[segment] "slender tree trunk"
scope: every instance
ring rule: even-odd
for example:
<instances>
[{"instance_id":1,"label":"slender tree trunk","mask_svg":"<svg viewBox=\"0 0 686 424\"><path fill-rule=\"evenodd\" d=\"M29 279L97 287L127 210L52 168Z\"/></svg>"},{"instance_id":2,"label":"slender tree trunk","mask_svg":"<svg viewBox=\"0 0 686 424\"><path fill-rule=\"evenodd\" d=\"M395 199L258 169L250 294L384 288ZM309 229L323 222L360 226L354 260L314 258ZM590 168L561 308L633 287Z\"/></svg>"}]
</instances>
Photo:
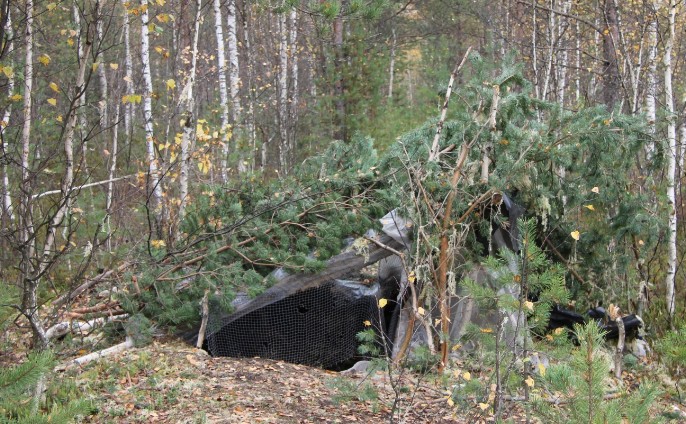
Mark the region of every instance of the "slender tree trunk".
<instances>
[{"instance_id":1,"label":"slender tree trunk","mask_svg":"<svg viewBox=\"0 0 686 424\"><path fill-rule=\"evenodd\" d=\"M100 116L100 126L103 131L109 126L108 105L108 86L104 54L101 47L104 42L103 20L102 5L101 0L97 0L96 3L96 28L98 40L97 41L99 45L97 50L98 54L96 58L96 62L99 63L97 71L100 85L100 101L98 105Z\"/></svg>"},{"instance_id":2,"label":"slender tree trunk","mask_svg":"<svg viewBox=\"0 0 686 424\"><path fill-rule=\"evenodd\" d=\"M559 47L557 51L559 55L557 62L557 100L561 107L565 107L565 97L567 85L568 54L566 39L567 39L566 35L568 23L560 18L557 22L557 36ZM564 0L561 5L561 10L563 13L568 14L571 7L571 0Z\"/></svg>"},{"instance_id":3,"label":"slender tree trunk","mask_svg":"<svg viewBox=\"0 0 686 424\"><path fill-rule=\"evenodd\" d=\"M123 8L123 24L125 59L125 76L124 78L126 91L126 95L130 95L134 94L133 79L133 71L130 35L130 16L127 7L129 0L121 0ZM134 114L134 103L129 101L124 104L124 125L125 141L127 149L127 162L130 162L131 149L132 129Z\"/></svg>"},{"instance_id":4,"label":"slender tree trunk","mask_svg":"<svg viewBox=\"0 0 686 424\"><path fill-rule=\"evenodd\" d=\"M667 177L667 194L669 209L669 227L667 240L668 252L668 268L665 281L667 310L672 326L675 312L675 282L677 255L677 224L676 195L675 191L676 185L676 118L674 107L672 81L672 53L675 37L675 30L676 0L669 0L669 24L668 33L665 44L664 64L665 68L665 105L667 116L667 128L668 148L666 153L668 162Z\"/></svg>"},{"instance_id":5,"label":"slender tree trunk","mask_svg":"<svg viewBox=\"0 0 686 424\"><path fill-rule=\"evenodd\" d=\"M144 88L143 101L143 106L147 151L148 169L150 181L150 188L152 195L152 208L156 221L158 234L161 238L164 212L162 188L159 173L159 168L155 145L153 116L152 111L152 95L153 91L149 52L149 21L148 0L141 0L142 11L141 14L142 19L141 34L141 56L143 71Z\"/></svg>"},{"instance_id":6,"label":"slender tree trunk","mask_svg":"<svg viewBox=\"0 0 686 424\"><path fill-rule=\"evenodd\" d=\"M213 4L215 19L215 32L217 44L217 56L218 76L220 99L222 134L223 147L222 148L221 168L222 182L228 182L228 176L229 134L230 129L228 99L227 91L226 72L227 65L225 57L225 53L222 17L221 16L220 0L214 0Z\"/></svg>"},{"instance_id":7,"label":"slender tree trunk","mask_svg":"<svg viewBox=\"0 0 686 424\"><path fill-rule=\"evenodd\" d=\"M613 0L604 0L603 5L604 26L603 35L603 60L604 60L602 73L603 77L603 102L609 110L613 110L621 95L621 82L619 72L617 56L617 44L619 39L618 20L616 6Z\"/></svg>"},{"instance_id":8,"label":"slender tree trunk","mask_svg":"<svg viewBox=\"0 0 686 424\"><path fill-rule=\"evenodd\" d=\"M248 105L246 121L246 130L250 152L249 167L254 170L257 152L255 115L254 108L256 101L256 93L254 77L255 67L254 63L255 59L255 55L250 53L252 44L251 40L252 30L248 23L250 21L251 13L250 9L252 4L248 1L244 1L242 18L244 51L248 53L245 55L247 63L246 66L248 94Z\"/></svg>"},{"instance_id":9,"label":"slender tree trunk","mask_svg":"<svg viewBox=\"0 0 686 424\"><path fill-rule=\"evenodd\" d=\"M278 125L280 138L279 143L279 170L282 175L286 175L288 171L289 167L288 116L288 43L287 16L285 12L278 13L279 41L279 57L278 92Z\"/></svg>"},{"instance_id":10,"label":"slender tree trunk","mask_svg":"<svg viewBox=\"0 0 686 424\"><path fill-rule=\"evenodd\" d=\"M111 226L111 221L114 187L113 185L116 173L119 146L118 148L119 123L121 108L121 104L117 101L115 108L114 124L112 131L112 139L110 159L109 175L108 177L109 181L107 185L106 194L106 214L104 222L104 228L107 234L106 248L110 253L112 249L111 237L112 235Z\"/></svg>"},{"instance_id":11,"label":"slender tree trunk","mask_svg":"<svg viewBox=\"0 0 686 424\"><path fill-rule=\"evenodd\" d=\"M649 22L647 30L648 42L648 69L646 77L646 93L645 102L646 116L652 133L655 134L656 114L657 84L657 61L658 39L658 28L657 1L652 1L650 4ZM653 142L646 145L647 154L649 158L653 156L655 148Z\"/></svg>"},{"instance_id":12,"label":"slender tree trunk","mask_svg":"<svg viewBox=\"0 0 686 424\"><path fill-rule=\"evenodd\" d=\"M394 25L391 29L391 48L390 52L389 75L388 91L387 95L388 99L388 103L391 104L393 99L394 80L396 52L396 42L397 42L395 26Z\"/></svg>"},{"instance_id":13,"label":"slender tree trunk","mask_svg":"<svg viewBox=\"0 0 686 424\"><path fill-rule=\"evenodd\" d=\"M33 262L35 258L35 243L32 213L31 162L31 145L33 70L33 35L34 9L33 0L26 0L25 5L26 24L24 36L25 52L23 110L22 147L21 162L22 166L20 190L20 198L18 214L20 230L21 256L20 269L22 284L22 312L27 318L33 330L36 348L43 349L47 347L49 343L39 314L38 293L38 280L33 277Z\"/></svg>"},{"instance_id":14,"label":"slender tree trunk","mask_svg":"<svg viewBox=\"0 0 686 424\"><path fill-rule=\"evenodd\" d=\"M3 194L2 192L3 202L2 211L9 221L14 220L13 210L10 189L8 167L8 159L3 162ZM5 129L9 125L12 108L10 103L6 109L0 125L0 135L2 151L0 153L2 157L7 158L9 149ZM6 22L4 32L8 40L8 51L14 51L14 35L11 22L11 18L8 7ZM7 87L7 98L11 97L14 93L14 87L15 83L13 72L8 78ZM9 66L13 66L12 61Z\"/></svg>"},{"instance_id":15,"label":"slender tree trunk","mask_svg":"<svg viewBox=\"0 0 686 424\"><path fill-rule=\"evenodd\" d=\"M334 78L333 93L335 108L335 123L334 138L340 140L346 140L347 133L346 128L346 115L344 93L344 84L343 67L345 60L343 48L344 32L343 11L346 5L346 0L341 0L341 11L335 19L333 25L334 70Z\"/></svg>"},{"instance_id":16,"label":"slender tree trunk","mask_svg":"<svg viewBox=\"0 0 686 424\"><path fill-rule=\"evenodd\" d=\"M238 54L237 28L236 11L236 0L228 0L227 5L227 31L228 43L229 91L231 106L232 143L236 152L238 152L238 159L237 169L239 173L244 173L247 169L244 158L244 151L239 144L242 139L242 111L240 97L240 86L241 86L239 61Z\"/></svg>"},{"instance_id":17,"label":"slender tree trunk","mask_svg":"<svg viewBox=\"0 0 686 424\"><path fill-rule=\"evenodd\" d=\"M537 0L533 0L532 25L532 67L534 83L534 93L537 99L540 99L540 82L538 64L538 56L537 51L538 47L537 40Z\"/></svg>"},{"instance_id":18,"label":"slender tree trunk","mask_svg":"<svg viewBox=\"0 0 686 424\"><path fill-rule=\"evenodd\" d=\"M180 201L178 213L177 233L176 237L178 238L178 229L185 215L185 210L188 200L188 186L190 159L190 147L195 137L195 126L193 118L194 114L194 88L196 76L199 38L201 16L202 0L197 0L193 40L191 50L191 65L190 74L180 101L185 109L185 122L183 128L183 133L181 143L181 153L180 176L179 180L180 188Z\"/></svg>"},{"instance_id":19,"label":"slender tree trunk","mask_svg":"<svg viewBox=\"0 0 686 424\"><path fill-rule=\"evenodd\" d=\"M298 84L299 80L299 50L297 42L298 34L298 16L296 8L294 6L289 13L289 23L290 27L289 34L289 53L291 69L291 77L289 107L289 150L292 156L296 153L296 143L298 116L299 88ZM293 159L291 156L291 162Z\"/></svg>"}]
</instances>

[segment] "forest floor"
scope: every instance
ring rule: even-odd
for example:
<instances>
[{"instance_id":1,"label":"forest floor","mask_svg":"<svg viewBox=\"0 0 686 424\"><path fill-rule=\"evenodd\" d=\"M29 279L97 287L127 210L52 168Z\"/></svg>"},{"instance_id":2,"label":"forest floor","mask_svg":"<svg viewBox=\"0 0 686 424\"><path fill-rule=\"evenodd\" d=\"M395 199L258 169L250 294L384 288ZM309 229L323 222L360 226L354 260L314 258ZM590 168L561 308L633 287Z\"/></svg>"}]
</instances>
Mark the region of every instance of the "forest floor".
<instances>
[{"instance_id":1,"label":"forest floor","mask_svg":"<svg viewBox=\"0 0 686 424\"><path fill-rule=\"evenodd\" d=\"M88 397L92 398L98 410L87 422L110 423L373 423L393 422L421 423L467 423L494 422L476 408L471 412L448 404L448 395L440 382L423 379L418 382L419 375L409 373L398 380L403 388L394 409L395 396L387 375L380 371L370 375L344 376L336 372L260 358L211 358L204 352L172 339L139 348L135 348L78 368L65 371L65 376ZM522 410L507 409L504 415L522 423ZM369 400L371 392L379 397Z\"/></svg>"},{"instance_id":2,"label":"forest floor","mask_svg":"<svg viewBox=\"0 0 686 424\"><path fill-rule=\"evenodd\" d=\"M368 375L344 376L336 372L260 358L211 358L204 352L177 340L165 339L142 348L135 348L83 366L65 371L63 375L76 389L92 400L98 411L85 422L104 423L375 423L393 422L416 423L482 423L495 422L489 408L482 412L477 399L463 399L458 405L450 401L445 384L433 377L409 373L393 381L399 389L397 398L387 374L380 371ZM508 402L502 414L509 422L526 422L524 412L518 403ZM663 397L656 404L652 415L665 417L665 412L686 409ZM685 422L686 414L667 422ZM476 371L473 378L482 378Z\"/></svg>"}]
</instances>

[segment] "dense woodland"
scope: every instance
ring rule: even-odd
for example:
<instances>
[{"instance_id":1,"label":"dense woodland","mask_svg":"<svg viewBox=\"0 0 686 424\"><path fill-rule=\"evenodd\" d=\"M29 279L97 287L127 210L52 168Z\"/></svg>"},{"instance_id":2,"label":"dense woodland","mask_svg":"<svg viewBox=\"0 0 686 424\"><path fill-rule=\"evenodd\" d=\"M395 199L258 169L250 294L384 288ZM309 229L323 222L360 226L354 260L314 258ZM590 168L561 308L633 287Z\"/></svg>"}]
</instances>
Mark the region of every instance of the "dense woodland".
<instances>
[{"instance_id":1,"label":"dense woodland","mask_svg":"<svg viewBox=\"0 0 686 424\"><path fill-rule=\"evenodd\" d=\"M342 248L345 237L362 235L390 210L398 208L415 223L414 243L404 263L423 290L414 301L437 308L440 318L434 327L441 373L449 351L445 297L465 272L464 263L478 263L489 255L482 243L494 225L508 225L491 207L507 193L528 212L525 244L537 245L540 262L531 266L531 286L524 286L519 308L532 308L532 330L554 302L582 311L600 305L642 315L647 339L675 382L682 378L686 327L686 281L682 183L686 146L686 5L678 0L474 0L204 0L1 0L0 9L0 134L1 138L0 325L5 345L22 341L22 351L49 351L63 359L77 350L93 351L107 346L58 342L69 330L58 325L71 319L94 328L117 316L128 317L126 335L150 335L161 328L169 334L198 325L207 297L228 308L236 292L257 294L272 282L267 276L277 267L292 272L315 272ZM126 295L101 299L85 295L103 280ZM503 412L499 374L496 394L492 413ZM53 364L38 352L29 363ZM540 295L530 307L526 294L536 288ZM472 286L475 297L495 297Z\"/></svg>"}]
</instances>

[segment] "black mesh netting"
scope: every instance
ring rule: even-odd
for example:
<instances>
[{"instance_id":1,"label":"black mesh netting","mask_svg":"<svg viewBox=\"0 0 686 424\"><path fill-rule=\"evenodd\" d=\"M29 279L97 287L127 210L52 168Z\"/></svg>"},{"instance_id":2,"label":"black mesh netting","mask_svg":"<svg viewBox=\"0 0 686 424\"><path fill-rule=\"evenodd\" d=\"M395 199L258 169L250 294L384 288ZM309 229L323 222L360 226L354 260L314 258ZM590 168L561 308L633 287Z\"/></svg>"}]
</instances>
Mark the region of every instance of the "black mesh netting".
<instances>
[{"instance_id":1,"label":"black mesh netting","mask_svg":"<svg viewBox=\"0 0 686 424\"><path fill-rule=\"evenodd\" d=\"M356 335L367 327L365 320L375 329L383 328L384 316L379 314L378 299L382 296L378 284L370 286L354 281L332 280L313 287L304 288L291 293L287 288L276 286L251 301L240 297L234 304L238 308L234 314L222 317L220 313L210 313L205 347L212 356L250 357L255 356L332 369L348 366L357 356L359 343Z\"/></svg>"}]
</instances>

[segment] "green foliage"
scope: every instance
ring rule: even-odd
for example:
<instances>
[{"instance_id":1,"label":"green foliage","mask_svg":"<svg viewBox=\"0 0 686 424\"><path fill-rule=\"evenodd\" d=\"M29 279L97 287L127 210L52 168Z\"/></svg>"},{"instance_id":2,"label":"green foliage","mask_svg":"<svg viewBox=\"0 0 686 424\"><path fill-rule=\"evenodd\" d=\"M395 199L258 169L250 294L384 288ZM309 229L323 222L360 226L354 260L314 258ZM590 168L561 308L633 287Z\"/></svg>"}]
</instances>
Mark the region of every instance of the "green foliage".
<instances>
[{"instance_id":1,"label":"green foliage","mask_svg":"<svg viewBox=\"0 0 686 424\"><path fill-rule=\"evenodd\" d=\"M668 332L662 339L658 340L654 347L664 363L675 376L682 372L683 365L686 364L686 327L681 327L675 331Z\"/></svg>"},{"instance_id":2,"label":"green foliage","mask_svg":"<svg viewBox=\"0 0 686 424\"><path fill-rule=\"evenodd\" d=\"M91 409L90 401L69 399L51 405L47 411L40 410L36 413L31 413L33 390L40 380L45 380L55 364L53 354L48 351L31 353L25 362L19 365L4 369L0 369L0 423L63 423L72 422L78 415L87 415Z\"/></svg>"},{"instance_id":3,"label":"green foliage","mask_svg":"<svg viewBox=\"0 0 686 424\"><path fill-rule=\"evenodd\" d=\"M545 399L535 396L533 400L534 413L546 422L557 423L622 423L626 422L637 423L646 423L650 419L649 408L659 394L657 388L647 383L642 384L638 389L629 394L625 393L607 400L605 390L607 386L608 373L611 362L609 355L602 350L604 342L602 333L595 322L591 322L584 326L576 326L575 331L579 346L573 348L570 360L550 366L546 371L542 383L546 385L547 390L560 400L559 405L553 405Z\"/></svg>"}]
</instances>

